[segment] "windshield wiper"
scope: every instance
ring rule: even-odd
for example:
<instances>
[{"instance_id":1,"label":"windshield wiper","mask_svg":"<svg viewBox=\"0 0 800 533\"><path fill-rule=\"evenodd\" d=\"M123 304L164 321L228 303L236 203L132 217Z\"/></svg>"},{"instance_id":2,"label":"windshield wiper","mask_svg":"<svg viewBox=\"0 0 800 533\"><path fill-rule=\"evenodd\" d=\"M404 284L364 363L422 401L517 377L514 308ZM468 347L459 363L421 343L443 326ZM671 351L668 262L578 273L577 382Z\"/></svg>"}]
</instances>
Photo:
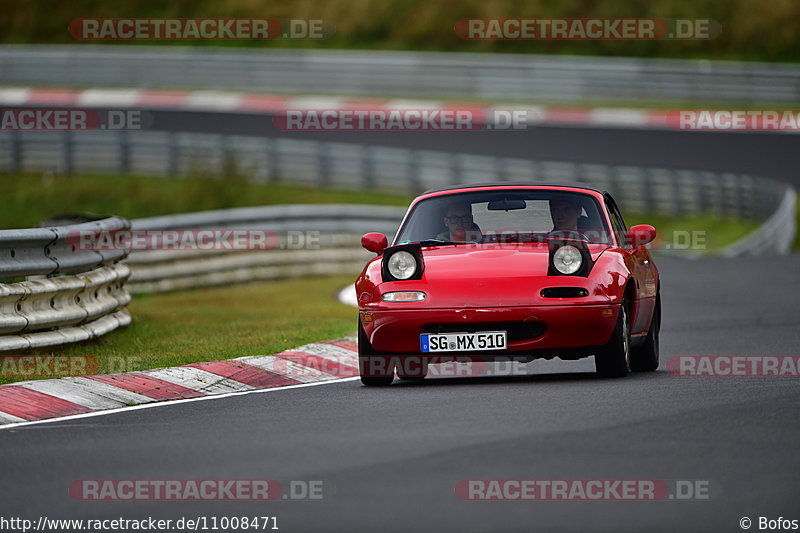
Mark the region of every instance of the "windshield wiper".
<instances>
[{"instance_id":1,"label":"windshield wiper","mask_svg":"<svg viewBox=\"0 0 800 533\"><path fill-rule=\"evenodd\" d=\"M420 246L444 246L448 245L467 244L465 243L460 243L451 241L447 241L439 239L427 239L418 242Z\"/></svg>"}]
</instances>

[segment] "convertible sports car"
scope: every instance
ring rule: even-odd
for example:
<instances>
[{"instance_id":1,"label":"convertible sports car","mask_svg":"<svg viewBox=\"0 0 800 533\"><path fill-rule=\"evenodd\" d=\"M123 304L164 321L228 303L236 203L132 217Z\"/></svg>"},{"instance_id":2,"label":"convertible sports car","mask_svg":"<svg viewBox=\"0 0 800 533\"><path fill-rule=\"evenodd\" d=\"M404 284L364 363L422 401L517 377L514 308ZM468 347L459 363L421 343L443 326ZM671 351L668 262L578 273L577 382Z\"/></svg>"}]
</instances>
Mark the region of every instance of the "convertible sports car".
<instances>
[{"instance_id":1,"label":"convertible sports car","mask_svg":"<svg viewBox=\"0 0 800 533\"><path fill-rule=\"evenodd\" d=\"M359 310L358 339L361 381L368 386L389 385L396 373L402 379L422 379L427 375L428 364L467 359L472 361L515 360L527 362L536 358L577 359L594 355L597 374L608 377L625 377L631 370L654 371L659 363L660 294L659 273L645 245L655 239L655 228L643 224L627 229L617 206L609 193L583 186L543 185L503 183L463 186L426 192L412 202L390 247L384 234L368 233L361 238L364 248L377 254L366 266L356 282Z\"/></svg>"}]
</instances>

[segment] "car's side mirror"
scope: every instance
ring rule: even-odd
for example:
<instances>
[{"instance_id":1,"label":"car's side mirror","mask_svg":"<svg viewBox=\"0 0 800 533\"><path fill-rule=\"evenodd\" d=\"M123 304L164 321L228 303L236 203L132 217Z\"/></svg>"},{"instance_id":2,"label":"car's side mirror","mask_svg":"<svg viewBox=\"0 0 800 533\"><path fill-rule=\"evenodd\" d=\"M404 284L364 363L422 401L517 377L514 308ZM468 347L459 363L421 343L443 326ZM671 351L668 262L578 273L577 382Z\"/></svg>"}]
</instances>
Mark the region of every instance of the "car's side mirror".
<instances>
[{"instance_id":1,"label":"car's side mirror","mask_svg":"<svg viewBox=\"0 0 800 533\"><path fill-rule=\"evenodd\" d=\"M635 248L652 242L656 236L656 231L654 227L646 224L632 226L627 233L627 239L629 244Z\"/></svg>"},{"instance_id":2,"label":"car's side mirror","mask_svg":"<svg viewBox=\"0 0 800 533\"><path fill-rule=\"evenodd\" d=\"M388 245L388 238L382 233L371 232L362 236L361 241L362 247L369 251L380 255Z\"/></svg>"}]
</instances>

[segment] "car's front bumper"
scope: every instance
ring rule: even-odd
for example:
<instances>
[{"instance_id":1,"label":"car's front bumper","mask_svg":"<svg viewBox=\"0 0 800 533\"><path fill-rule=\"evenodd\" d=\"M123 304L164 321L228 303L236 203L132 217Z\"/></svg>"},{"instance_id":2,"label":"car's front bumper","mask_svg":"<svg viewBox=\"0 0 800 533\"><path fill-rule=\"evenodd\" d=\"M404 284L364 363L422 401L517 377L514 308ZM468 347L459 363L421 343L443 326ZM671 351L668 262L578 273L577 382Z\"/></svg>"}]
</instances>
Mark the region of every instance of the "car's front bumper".
<instances>
[{"instance_id":1,"label":"car's front bumper","mask_svg":"<svg viewBox=\"0 0 800 533\"><path fill-rule=\"evenodd\" d=\"M450 332L491 331L513 329L516 333L509 336L507 349L501 352L516 356L523 356L527 354L546 355L549 350L558 356L560 351L568 352L606 344L613 333L620 305L607 303L577 305L572 303L567 305L445 309L415 309L361 310L360 315L361 322L373 348L377 353L398 354L420 354L420 334L446 330ZM469 352L474 355L497 355L498 352ZM446 352L429 355L448 355ZM529 338L524 338L527 330Z\"/></svg>"}]
</instances>

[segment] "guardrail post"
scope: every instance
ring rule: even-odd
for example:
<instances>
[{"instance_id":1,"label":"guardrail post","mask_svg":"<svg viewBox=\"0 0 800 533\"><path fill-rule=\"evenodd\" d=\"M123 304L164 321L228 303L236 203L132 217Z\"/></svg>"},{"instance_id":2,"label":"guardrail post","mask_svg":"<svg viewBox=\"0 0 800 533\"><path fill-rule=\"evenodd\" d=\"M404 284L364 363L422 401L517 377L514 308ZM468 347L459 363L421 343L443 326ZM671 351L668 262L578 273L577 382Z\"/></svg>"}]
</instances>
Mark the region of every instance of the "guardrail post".
<instances>
[{"instance_id":1,"label":"guardrail post","mask_svg":"<svg viewBox=\"0 0 800 533\"><path fill-rule=\"evenodd\" d=\"M362 181L364 189L369 190L373 190L375 187L375 167L372 148L368 145L362 145L360 150L361 160L360 170L362 173Z\"/></svg>"},{"instance_id":2,"label":"guardrail post","mask_svg":"<svg viewBox=\"0 0 800 533\"><path fill-rule=\"evenodd\" d=\"M280 180L280 153L278 144L280 140L273 138L268 138L266 141L267 161L266 166L266 178L268 182L276 182Z\"/></svg>"},{"instance_id":3,"label":"guardrail post","mask_svg":"<svg viewBox=\"0 0 800 533\"><path fill-rule=\"evenodd\" d=\"M617 167L610 166L608 169L608 173L607 177L608 183L608 192L614 197L618 197L619 190L617 176Z\"/></svg>"},{"instance_id":4,"label":"guardrail post","mask_svg":"<svg viewBox=\"0 0 800 533\"><path fill-rule=\"evenodd\" d=\"M322 188L326 188L330 186L330 163L329 144L325 142L320 142L318 152L317 150L319 171L318 180L318 186Z\"/></svg>"},{"instance_id":5,"label":"guardrail post","mask_svg":"<svg viewBox=\"0 0 800 533\"><path fill-rule=\"evenodd\" d=\"M462 171L461 159L457 153L451 153L450 156L450 165L451 173L450 171L451 183L453 185L458 185L461 181L461 169Z\"/></svg>"},{"instance_id":6,"label":"guardrail post","mask_svg":"<svg viewBox=\"0 0 800 533\"><path fill-rule=\"evenodd\" d=\"M62 149L62 157L61 172L62 174L71 175L73 172L73 140L72 133L66 131L62 136L62 141L61 145Z\"/></svg>"},{"instance_id":7,"label":"guardrail post","mask_svg":"<svg viewBox=\"0 0 800 533\"><path fill-rule=\"evenodd\" d=\"M725 206L726 202L725 181L724 175L717 173L711 173L714 178L714 183L718 200L715 210L715 214L721 217L725 216L726 212Z\"/></svg>"},{"instance_id":8,"label":"guardrail post","mask_svg":"<svg viewBox=\"0 0 800 533\"><path fill-rule=\"evenodd\" d=\"M175 132L169 132L167 146L168 154L168 166L167 171L169 176L175 176L178 174L179 166L179 149L177 135Z\"/></svg>"},{"instance_id":9,"label":"guardrail post","mask_svg":"<svg viewBox=\"0 0 800 533\"><path fill-rule=\"evenodd\" d=\"M493 166L495 170L495 173L497 181L508 181L505 170L505 159L501 157L495 157L493 161Z\"/></svg>"},{"instance_id":10,"label":"guardrail post","mask_svg":"<svg viewBox=\"0 0 800 533\"><path fill-rule=\"evenodd\" d=\"M743 175L737 174L732 176L736 183L735 189L736 205L735 217L748 219L750 215L747 210L747 202L745 196L744 184L746 180Z\"/></svg>"},{"instance_id":11,"label":"guardrail post","mask_svg":"<svg viewBox=\"0 0 800 533\"><path fill-rule=\"evenodd\" d=\"M408 177L409 191L413 194L418 194L421 188L420 185L420 155L418 150L413 150L408 150L408 160L409 162L407 166L408 172Z\"/></svg>"},{"instance_id":12,"label":"guardrail post","mask_svg":"<svg viewBox=\"0 0 800 533\"><path fill-rule=\"evenodd\" d=\"M671 215L676 216L681 216L682 210L679 179L677 173L673 170L669 169L667 171L669 175L669 182L672 190L671 199L672 197Z\"/></svg>"},{"instance_id":13,"label":"guardrail post","mask_svg":"<svg viewBox=\"0 0 800 533\"><path fill-rule=\"evenodd\" d=\"M19 131L10 131L10 172L15 173L15 174L21 172L22 168L22 146L21 135Z\"/></svg>"},{"instance_id":14,"label":"guardrail post","mask_svg":"<svg viewBox=\"0 0 800 533\"><path fill-rule=\"evenodd\" d=\"M652 184L653 177L651 169L646 171L642 172L641 177L643 181L642 185L644 198L643 198L645 207L644 208L646 214L652 214L655 210L653 194L653 182Z\"/></svg>"},{"instance_id":15,"label":"guardrail post","mask_svg":"<svg viewBox=\"0 0 800 533\"><path fill-rule=\"evenodd\" d=\"M541 166L539 160L530 160L529 164L532 178L533 181L537 182L541 182Z\"/></svg>"},{"instance_id":16,"label":"guardrail post","mask_svg":"<svg viewBox=\"0 0 800 533\"><path fill-rule=\"evenodd\" d=\"M117 133L118 137L118 148L119 152L118 171L121 174L128 174L130 171L130 141L128 132L125 130L121 130Z\"/></svg>"}]
</instances>

